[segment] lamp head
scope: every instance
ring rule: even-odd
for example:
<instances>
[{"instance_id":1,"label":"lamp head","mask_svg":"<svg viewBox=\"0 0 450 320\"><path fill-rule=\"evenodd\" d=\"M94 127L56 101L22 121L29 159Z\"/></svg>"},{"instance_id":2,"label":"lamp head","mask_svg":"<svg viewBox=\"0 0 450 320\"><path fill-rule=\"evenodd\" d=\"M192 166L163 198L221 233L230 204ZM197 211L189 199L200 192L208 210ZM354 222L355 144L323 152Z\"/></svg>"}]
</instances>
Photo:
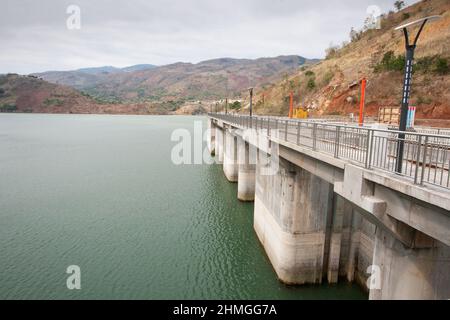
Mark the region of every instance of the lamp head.
<instances>
[{"instance_id":1,"label":"lamp head","mask_svg":"<svg viewBox=\"0 0 450 320\"><path fill-rule=\"evenodd\" d=\"M426 17L410 22L406 23L395 28L394 30L401 30L407 28L411 26L416 26L414 25L422 24L424 21L431 22L439 19L443 17L439 15L433 15L435 16L430 16Z\"/></svg>"}]
</instances>

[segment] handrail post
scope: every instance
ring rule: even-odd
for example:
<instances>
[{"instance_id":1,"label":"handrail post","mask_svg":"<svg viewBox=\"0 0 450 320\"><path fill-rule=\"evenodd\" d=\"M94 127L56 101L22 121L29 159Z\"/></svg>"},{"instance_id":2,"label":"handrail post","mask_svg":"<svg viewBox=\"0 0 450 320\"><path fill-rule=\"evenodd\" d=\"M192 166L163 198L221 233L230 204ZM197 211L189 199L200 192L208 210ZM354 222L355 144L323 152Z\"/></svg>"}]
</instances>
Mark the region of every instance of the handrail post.
<instances>
[{"instance_id":1,"label":"handrail post","mask_svg":"<svg viewBox=\"0 0 450 320\"><path fill-rule=\"evenodd\" d=\"M300 120L297 124L297 145L301 144L300 143L300 132L301 128L301 124Z\"/></svg>"},{"instance_id":2,"label":"handrail post","mask_svg":"<svg viewBox=\"0 0 450 320\"><path fill-rule=\"evenodd\" d=\"M422 165L421 178L420 185L423 185L423 181L425 172L426 164L427 151L428 141L428 136L425 136L425 139L423 151L423 156Z\"/></svg>"},{"instance_id":3,"label":"handrail post","mask_svg":"<svg viewBox=\"0 0 450 320\"><path fill-rule=\"evenodd\" d=\"M370 131L367 131L366 148L365 164L365 168L368 168L369 149L370 148L369 143L370 145Z\"/></svg>"},{"instance_id":4,"label":"handrail post","mask_svg":"<svg viewBox=\"0 0 450 320\"><path fill-rule=\"evenodd\" d=\"M317 133L317 123L314 122L313 125L313 130L312 134L313 142L313 149L315 152L316 148L316 144L317 138L316 139Z\"/></svg>"},{"instance_id":5,"label":"handrail post","mask_svg":"<svg viewBox=\"0 0 450 320\"><path fill-rule=\"evenodd\" d=\"M420 154L422 138L422 135L419 135L418 138L417 148L416 163L414 178L414 184L417 184L418 178L418 173L420 162Z\"/></svg>"},{"instance_id":6,"label":"handrail post","mask_svg":"<svg viewBox=\"0 0 450 320\"><path fill-rule=\"evenodd\" d=\"M366 152L366 160L365 167L370 170L372 159L373 145L373 141L374 137L373 130L369 129L367 133Z\"/></svg>"},{"instance_id":7,"label":"handrail post","mask_svg":"<svg viewBox=\"0 0 450 320\"><path fill-rule=\"evenodd\" d=\"M288 122L286 119L285 126L285 141L287 141L287 138L288 134L287 136L288 130Z\"/></svg>"},{"instance_id":8,"label":"handrail post","mask_svg":"<svg viewBox=\"0 0 450 320\"><path fill-rule=\"evenodd\" d=\"M336 133L335 140L335 152L334 157L337 158L339 157L339 152L340 136L340 128L338 125L336 128L335 135Z\"/></svg>"}]
</instances>

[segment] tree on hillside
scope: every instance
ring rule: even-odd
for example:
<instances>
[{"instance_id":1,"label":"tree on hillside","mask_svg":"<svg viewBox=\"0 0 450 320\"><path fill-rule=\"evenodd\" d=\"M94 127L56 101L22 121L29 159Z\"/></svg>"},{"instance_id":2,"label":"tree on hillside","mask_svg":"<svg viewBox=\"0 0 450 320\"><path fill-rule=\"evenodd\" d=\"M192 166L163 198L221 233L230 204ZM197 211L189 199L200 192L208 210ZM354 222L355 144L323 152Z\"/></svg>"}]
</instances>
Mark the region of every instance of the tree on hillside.
<instances>
[{"instance_id":1,"label":"tree on hillside","mask_svg":"<svg viewBox=\"0 0 450 320\"><path fill-rule=\"evenodd\" d=\"M238 101L236 101L230 104L230 109L236 110L241 108L241 103Z\"/></svg>"},{"instance_id":2,"label":"tree on hillside","mask_svg":"<svg viewBox=\"0 0 450 320\"><path fill-rule=\"evenodd\" d=\"M330 43L329 47L325 50L326 55L326 59L328 59L332 58L336 55L340 48L338 45L334 45L333 43ZM343 46L345 46L344 44Z\"/></svg>"},{"instance_id":3,"label":"tree on hillside","mask_svg":"<svg viewBox=\"0 0 450 320\"><path fill-rule=\"evenodd\" d=\"M307 83L307 88L311 90L313 90L316 86L316 84L314 78L310 78Z\"/></svg>"},{"instance_id":4,"label":"tree on hillside","mask_svg":"<svg viewBox=\"0 0 450 320\"><path fill-rule=\"evenodd\" d=\"M400 11L404 6L405 8L405 2L403 1L397 1L394 3L394 7L398 10L396 11Z\"/></svg>"},{"instance_id":5,"label":"tree on hillside","mask_svg":"<svg viewBox=\"0 0 450 320\"><path fill-rule=\"evenodd\" d=\"M363 32L361 31L357 31L352 27L350 32L350 36L351 42L355 42L361 39L362 35Z\"/></svg>"}]
</instances>

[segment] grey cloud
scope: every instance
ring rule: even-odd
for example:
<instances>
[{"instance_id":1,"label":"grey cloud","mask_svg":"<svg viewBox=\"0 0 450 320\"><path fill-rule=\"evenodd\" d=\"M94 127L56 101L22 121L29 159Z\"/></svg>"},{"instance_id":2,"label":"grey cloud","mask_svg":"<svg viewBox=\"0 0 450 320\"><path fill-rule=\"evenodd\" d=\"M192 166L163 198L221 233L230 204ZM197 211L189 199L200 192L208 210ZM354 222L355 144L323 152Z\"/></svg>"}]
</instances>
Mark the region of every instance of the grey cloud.
<instances>
[{"instance_id":1,"label":"grey cloud","mask_svg":"<svg viewBox=\"0 0 450 320\"><path fill-rule=\"evenodd\" d=\"M252 58L285 54L298 54L311 58L323 56L323 52L330 42L337 43L347 39L350 28L361 26L366 14L366 8L376 3L384 12L392 8L393 0L354 0L332 1L319 0L313 1L289 0L230 0L226 1L204 0L114 0L39 0L0 0L2 9L0 13L0 35L1 39L0 64L0 73L9 72L27 73L48 70L63 70L91 66L108 65L123 66L140 63L165 64L180 61L194 62L219 57ZM70 31L66 29L66 9L69 4L75 4L81 7L82 30Z\"/></svg>"}]
</instances>

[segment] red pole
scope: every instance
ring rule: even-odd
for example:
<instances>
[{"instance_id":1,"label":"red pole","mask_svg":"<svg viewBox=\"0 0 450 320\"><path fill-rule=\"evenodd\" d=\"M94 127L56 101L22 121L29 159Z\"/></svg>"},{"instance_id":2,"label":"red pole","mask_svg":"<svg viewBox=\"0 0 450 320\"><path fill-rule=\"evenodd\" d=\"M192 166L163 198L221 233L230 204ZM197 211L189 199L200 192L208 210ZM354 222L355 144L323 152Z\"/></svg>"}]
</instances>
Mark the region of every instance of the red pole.
<instances>
[{"instance_id":1,"label":"red pole","mask_svg":"<svg viewBox=\"0 0 450 320\"><path fill-rule=\"evenodd\" d=\"M364 114L365 98L366 84L366 80L364 77L361 82L361 98L360 102L359 119L359 126L363 126L364 120Z\"/></svg>"},{"instance_id":2,"label":"red pole","mask_svg":"<svg viewBox=\"0 0 450 320\"><path fill-rule=\"evenodd\" d=\"M290 101L289 114L289 118L292 118L293 116L293 93L291 90L290 95Z\"/></svg>"}]
</instances>

